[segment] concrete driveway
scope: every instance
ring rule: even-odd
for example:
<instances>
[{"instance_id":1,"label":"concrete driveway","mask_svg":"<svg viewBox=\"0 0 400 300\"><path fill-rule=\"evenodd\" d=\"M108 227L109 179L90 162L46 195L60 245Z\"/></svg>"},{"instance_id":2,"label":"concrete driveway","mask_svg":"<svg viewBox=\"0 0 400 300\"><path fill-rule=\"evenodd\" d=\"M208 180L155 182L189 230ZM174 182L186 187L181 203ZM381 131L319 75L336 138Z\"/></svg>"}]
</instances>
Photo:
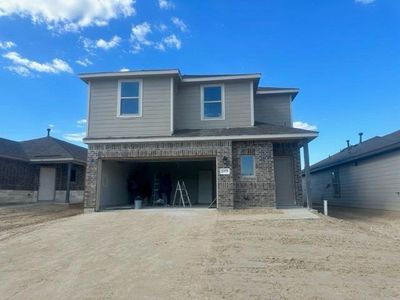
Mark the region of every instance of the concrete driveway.
<instances>
[{"instance_id":1,"label":"concrete driveway","mask_svg":"<svg viewBox=\"0 0 400 300\"><path fill-rule=\"evenodd\" d=\"M204 209L172 209L167 210L115 211L75 216L48 222L3 240L0 244L0 299L262 299L266 298L281 299L293 298L316 299L394 299L400 297L400 244L397 239L357 226L353 223L322 217L318 219L286 220L277 212L260 211L220 212Z\"/></svg>"}]
</instances>

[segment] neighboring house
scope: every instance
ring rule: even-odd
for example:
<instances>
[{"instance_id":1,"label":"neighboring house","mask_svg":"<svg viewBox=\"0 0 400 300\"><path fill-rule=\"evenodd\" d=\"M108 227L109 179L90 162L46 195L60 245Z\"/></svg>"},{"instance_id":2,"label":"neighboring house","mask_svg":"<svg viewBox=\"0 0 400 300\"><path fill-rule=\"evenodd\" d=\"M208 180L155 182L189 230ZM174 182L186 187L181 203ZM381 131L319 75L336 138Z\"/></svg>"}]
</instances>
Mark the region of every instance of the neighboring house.
<instances>
[{"instance_id":1,"label":"neighboring house","mask_svg":"<svg viewBox=\"0 0 400 300\"><path fill-rule=\"evenodd\" d=\"M329 205L390 210L400 210L400 130L381 137L377 136L363 142L360 140L359 144L350 146L331 156L313 165L310 170L311 196L313 203L320 204L323 199L328 200Z\"/></svg>"},{"instance_id":2,"label":"neighboring house","mask_svg":"<svg viewBox=\"0 0 400 300\"><path fill-rule=\"evenodd\" d=\"M271 88L259 87L260 74L196 75L182 75L178 69L81 74L80 78L88 85L88 118L87 135L83 142L88 144L88 162L86 178L85 201L85 211L97 211L108 207L130 204L133 196L128 192L128 181L132 178L144 186L142 193L148 206L153 203L158 185L157 178L161 173L172 177L173 193L178 179L184 180L193 204L208 206L214 202L218 208L278 207L303 206L300 161L300 148L304 146L304 154L308 155L308 142L317 137L317 132L293 128L291 108L299 89L291 88Z\"/></svg>"},{"instance_id":3,"label":"neighboring house","mask_svg":"<svg viewBox=\"0 0 400 300\"><path fill-rule=\"evenodd\" d=\"M47 137L19 142L6 139L0 138L0 204L11 203L23 203L41 201L82 202L85 176L85 169L87 157L87 149L48 136Z\"/></svg>"}]
</instances>

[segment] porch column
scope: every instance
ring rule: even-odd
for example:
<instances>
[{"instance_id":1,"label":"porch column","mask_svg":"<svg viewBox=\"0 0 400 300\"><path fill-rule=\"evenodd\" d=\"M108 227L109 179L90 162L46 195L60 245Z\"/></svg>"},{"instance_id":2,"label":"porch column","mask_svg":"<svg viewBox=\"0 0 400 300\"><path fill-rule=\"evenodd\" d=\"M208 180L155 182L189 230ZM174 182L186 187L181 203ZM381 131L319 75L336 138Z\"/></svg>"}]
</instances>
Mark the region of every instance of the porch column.
<instances>
[{"instance_id":1,"label":"porch column","mask_svg":"<svg viewBox=\"0 0 400 300\"><path fill-rule=\"evenodd\" d=\"M71 173L72 163L68 163L67 177L66 188L66 203L69 203L70 201L70 185Z\"/></svg>"},{"instance_id":2,"label":"porch column","mask_svg":"<svg viewBox=\"0 0 400 300\"><path fill-rule=\"evenodd\" d=\"M304 163L305 181L305 193L307 205L307 208L312 209L312 204L310 188L310 169L309 156L309 152L308 143L305 143L303 146Z\"/></svg>"}]
</instances>

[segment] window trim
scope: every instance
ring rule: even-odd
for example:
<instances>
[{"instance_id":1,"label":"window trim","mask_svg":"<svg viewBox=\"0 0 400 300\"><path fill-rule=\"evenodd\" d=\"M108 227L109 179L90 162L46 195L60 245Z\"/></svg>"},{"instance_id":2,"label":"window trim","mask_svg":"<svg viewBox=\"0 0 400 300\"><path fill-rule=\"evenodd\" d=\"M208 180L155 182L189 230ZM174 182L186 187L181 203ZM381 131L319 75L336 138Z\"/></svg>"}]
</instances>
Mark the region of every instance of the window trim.
<instances>
[{"instance_id":1,"label":"window trim","mask_svg":"<svg viewBox=\"0 0 400 300\"><path fill-rule=\"evenodd\" d=\"M221 84L205 84L200 86L201 94L201 121L223 120L225 120L225 86L222 82ZM204 89L208 87L221 87L221 101L206 102L209 103L217 103L221 102L221 116L219 117L205 117L204 114L204 103L205 105L204 98Z\"/></svg>"},{"instance_id":2,"label":"window trim","mask_svg":"<svg viewBox=\"0 0 400 300\"><path fill-rule=\"evenodd\" d=\"M118 80L118 88L117 109L117 117L120 118L135 118L142 117L142 111L143 85L143 80L141 79L126 79L122 80ZM122 83L126 83L127 82L135 82L139 83L139 93L138 102L139 110L138 114L121 114L121 89ZM138 97L124 97L124 99L135 99Z\"/></svg>"},{"instance_id":3,"label":"window trim","mask_svg":"<svg viewBox=\"0 0 400 300\"><path fill-rule=\"evenodd\" d=\"M247 154L244 154L240 155L240 173L241 177L248 178L255 178L256 176L256 166L255 155ZM253 175L244 175L242 172L242 167L243 163L242 162L242 158L244 157L247 156L252 157L253 161Z\"/></svg>"}]
</instances>

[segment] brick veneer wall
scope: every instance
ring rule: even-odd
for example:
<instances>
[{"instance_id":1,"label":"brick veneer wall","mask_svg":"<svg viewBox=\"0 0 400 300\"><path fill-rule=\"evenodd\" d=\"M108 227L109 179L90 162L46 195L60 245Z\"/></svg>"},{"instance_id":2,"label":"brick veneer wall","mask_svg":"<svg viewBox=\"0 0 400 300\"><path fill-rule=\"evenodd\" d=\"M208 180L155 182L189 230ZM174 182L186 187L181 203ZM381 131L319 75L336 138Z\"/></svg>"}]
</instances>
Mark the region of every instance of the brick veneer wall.
<instances>
[{"instance_id":1,"label":"brick veneer wall","mask_svg":"<svg viewBox=\"0 0 400 300\"><path fill-rule=\"evenodd\" d=\"M34 165L31 165L27 162L15 160L0 158L0 190L33 190L37 189L38 183L38 167Z\"/></svg>"},{"instance_id":2,"label":"brick veneer wall","mask_svg":"<svg viewBox=\"0 0 400 300\"><path fill-rule=\"evenodd\" d=\"M301 171L300 147L297 143L296 143L274 143L273 148L273 152L274 156L290 156L293 158L294 174L295 195L296 199L296 204L299 206L303 206L304 204L302 188Z\"/></svg>"},{"instance_id":3,"label":"brick veneer wall","mask_svg":"<svg viewBox=\"0 0 400 300\"><path fill-rule=\"evenodd\" d=\"M66 164L57 164L56 167L56 190L66 190L67 177L68 171L68 165ZM84 190L85 182L85 166L77 165L73 164L71 168L76 170L76 181L70 183L70 189L73 190Z\"/></svg>"},{"instance_id":4,"label":"brick veneer wall","mask_svg":"<svg viewBox=\"0 0 400 300\"><path fill-rule=\"evenodd\" d=\"M274 155L288 155L293 156L295 171L295 187L297 204L302 205L301 178L299 149L297 144L274 144L270 141L188 141L183 142L135 143L93 144L89 145L84 200L86 211L96 210L97 185L98 179L97 174L103 160L145 159L150 158L156 159L181 158L195 158L208 157L216 159L218 208L276 207L274 168ZM240 175L240 156L244 154L250 154L255 156L256 174L255 178L245 178ZM218 171L222 167L231 167L231 175L220 175ZM227 158L224 163L224 157Z\"/></svg>"},{"instance_id":5,"label":"brick veneer wall","mask_svg":"<svg viewBox=\"0 0 400 300\"><path fill-rule=\"evenodd\" d=\"M231 167L232 161L232 141L189 141L187 142L172 142L150 143L104 144L93 144L89 145L87 166L86 173L86 184L84 196L85 209L88 211L96 209L96 199L97 179L98 169L101 165L102 159L136 159L157 158L161 159L176 158L195 158L208 157L216 159L216 166L217 170L222 167L225 167L223 158L227 158L227 167ZM228 175L217 175L217 190L218 204L219 208L233 208L233 177L232 173Z\"/></svg>"},{"instance_id":6,"label":"brick veneer wall","mask_svg":"<svg viewBox=\"0 0 400 300\"><path fill-rule=\"evenodd\" d=\"M234 208L275 207L275 181L274 174L273 151L272 143L268 141L245 141L241 142L233 142L233 163L234 185ZM241 174L241 155L253 155L255 159L255 177L243 177Z\"/></svg>"}]
</instances>

